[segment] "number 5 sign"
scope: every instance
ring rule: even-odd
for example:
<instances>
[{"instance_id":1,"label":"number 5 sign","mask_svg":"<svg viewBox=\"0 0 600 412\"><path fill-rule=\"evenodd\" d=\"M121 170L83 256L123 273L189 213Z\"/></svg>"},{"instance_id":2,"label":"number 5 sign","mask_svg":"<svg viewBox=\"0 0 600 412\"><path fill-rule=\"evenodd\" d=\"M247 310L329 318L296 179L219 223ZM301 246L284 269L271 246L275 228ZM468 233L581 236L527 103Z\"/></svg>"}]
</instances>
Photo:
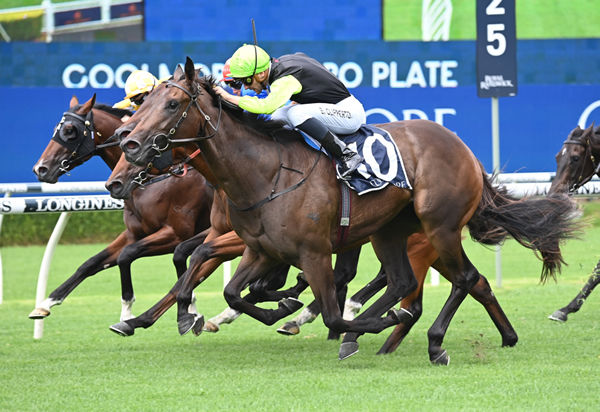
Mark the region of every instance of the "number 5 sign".
<instances>
[{"instance_id":1,"label":"number 5 sign","mask_svg":"<svg viewBox=\"0 0 600 412\"><path fill-rule=\"evenodd\" d=\"M515 13L515 0L477 0L477 39L476 43L477 87L479 97L497 97L514 96L517 91L516 46Z\"/></svg>"}]
</instances>

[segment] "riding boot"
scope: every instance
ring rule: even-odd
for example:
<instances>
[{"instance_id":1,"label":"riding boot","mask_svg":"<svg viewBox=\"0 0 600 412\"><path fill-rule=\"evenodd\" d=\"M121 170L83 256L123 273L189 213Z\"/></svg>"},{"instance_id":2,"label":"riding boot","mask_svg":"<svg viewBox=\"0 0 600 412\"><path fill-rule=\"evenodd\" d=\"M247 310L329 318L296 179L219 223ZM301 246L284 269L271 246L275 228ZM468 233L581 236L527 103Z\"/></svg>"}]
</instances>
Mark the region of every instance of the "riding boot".
<instances>
[{"instance_id":1,"label":"riding boot","mask_svg":"<svg viewBox=\"0 0 600 412\"><path fill-rule=\"evenodd\" d=\"M341 159L343 164L343 169L340 176L344 179L347 178L350 174L356 170L363 160L362 156L348 146L318 120L315 118L311 118L295 127L308 134L319 142L330 153L337 158Z\"/></svg>"}]
</instances>

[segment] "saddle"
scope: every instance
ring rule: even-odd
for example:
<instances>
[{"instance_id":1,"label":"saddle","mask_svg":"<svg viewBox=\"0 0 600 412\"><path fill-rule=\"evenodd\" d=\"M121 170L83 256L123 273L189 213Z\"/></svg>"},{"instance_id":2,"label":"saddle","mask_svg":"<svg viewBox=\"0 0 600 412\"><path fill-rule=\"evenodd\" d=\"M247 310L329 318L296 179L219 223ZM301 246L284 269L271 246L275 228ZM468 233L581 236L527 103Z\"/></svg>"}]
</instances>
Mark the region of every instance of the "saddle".
<instances>
[{"instance_id":1,"label":"saddle","mask_svg":"<svg viewBox=\"0 0 600 412\"><path fill-rule=\"evenodd\" d=\"M342 170L341 159L332 158L336 165L336 173L338 180L341 180L359 195L374 191L380 190L390 184L400 188L413 189L407 177L401 155L395 143L388 132L384 130L371 125L363 125L358 131L352 134L339 136L344 142L358 152L364 159L362 163L349 179L342 179L340 172ZM307 144L315 150L319 150L332 157L317 141L305 133L298 130Z\"/></svg>"}]
</instances>

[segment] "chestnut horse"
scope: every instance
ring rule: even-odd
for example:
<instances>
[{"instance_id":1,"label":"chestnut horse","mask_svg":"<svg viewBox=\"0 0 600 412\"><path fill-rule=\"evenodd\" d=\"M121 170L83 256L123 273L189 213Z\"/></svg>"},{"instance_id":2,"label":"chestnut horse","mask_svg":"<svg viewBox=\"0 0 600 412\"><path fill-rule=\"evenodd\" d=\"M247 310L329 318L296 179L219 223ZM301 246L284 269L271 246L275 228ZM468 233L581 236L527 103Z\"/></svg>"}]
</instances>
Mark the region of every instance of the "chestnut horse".
<instances>
[{"instance_id":1,"label":"chestnut horse","mask_svg":"<svg viewBox=\"0 0 600 412\"><path fill-rule=\"evenodd\" d=\"M323 156L307 149L290 130L275 131L275 122L253 121L239 111L225 108L213 89L215 82L211 77L198 78L192 60L187 57L184 73L178 67L172 80L161 84L149 97L148 104L136 113L136 127L121 139L121 147L128 161L142 166L173 145L188 145L196 143L227 198L231 223L247 246L233 278L225 288L224 296L231 307L270 325L286 315L285 311L263 309L241 299L240 292L247 284L262 277L282 261L302 269L321 310L325 325L338 332L376 333L413 317L409 310L387 310L416 289L417 284L407 256L407 237L422 229L438 254L443 271L452 281L451 293L440 314L428 332L430 361L447 365L448 357L441 344L449 323L467 294L480 278L480 274L467 257L461 242L461 229L467 225L476 241L495 245L510 235L525 246L540 252L544 258L542 276L555 275L561 264L560 241L570 237L575 229L572 217L576 204L566 197L514 200L493 188L482 166L465 144L454 134L434 122L415 120L378 125L390 134L400 150L412 189L402 189L391 185L362 197L351 193L353 209L347 240L342 245L337 241L340 194L332 163L319 161ZM370 240L387 276L387 289L380 298L354 320L343 320L337 301L331 262L332 253L351 248ZM184 279L182 296L189 300L196 282Z\"/></svg>"},{"instance_id":2,"label":"chestnut horse","mask_svg":"<svg viewBox=\"0 0 600 412\"><path fill-rule=\"evenodd\" d=\"M594 176L600 174L600 127L595 129L592 125L584 130L578 126L570 132L556 156L557 169L548 194L569 192L574 193ZM600 261L599 261L584 286L571 302L564 307L550 314L549 319L561 322L566 322L569 314L577 312L594 289L600 282Z\"/></svg>"},{"instance_id":3,"label":"chestnut horse","mask_svg":"<svg viewBox=\"0 0 600 412\"><path fill-rule=\"evenodd\" d=\"M131 263L141 257L172 253L177 245L208 228L213 191L197 171L192 170L182 178L161 178L143 190L136 190L130 199L125 202L123 217L126 229L103 250L83 263L74 274L58 287L28 316L34 320L50 316L50 308L62 302L83 280L109 267L119 265L122 291L122 320L133 317L131 310L134 294L131 276ZM50 141L33 169L39 180L54 184L62 174L66 173L95 155L99 155L112 170L123 153L117 142L111 139L116 129L123 124L121 117L133 115L128 111L115 109L105 105L95 105L95 95L81 106L75 97L71 99L69 111L65 112ZM180 254L173 257L179 276L185 271L187 254ZM202 239L196 239L196 244L201 243Z\"/></svg>"}]
</instances>

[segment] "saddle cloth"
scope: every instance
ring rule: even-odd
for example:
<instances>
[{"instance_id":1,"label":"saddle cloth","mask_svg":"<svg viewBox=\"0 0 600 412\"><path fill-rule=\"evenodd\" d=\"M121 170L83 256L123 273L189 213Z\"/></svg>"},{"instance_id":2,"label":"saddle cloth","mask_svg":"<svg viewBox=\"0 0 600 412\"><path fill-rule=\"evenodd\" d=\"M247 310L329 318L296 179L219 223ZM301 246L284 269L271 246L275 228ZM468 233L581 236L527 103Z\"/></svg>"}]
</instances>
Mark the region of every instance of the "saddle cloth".
<instances>
[{"instance_id":1,"label":"saddle cloth","mask_svg":"<svg viewBox=\"0 0 600 412\"><path fill-rule=\"evenodd\" d=\"M355 134L339 136L344 142L363 157L364 161L352 175L349 179L344 181L349 187L360 195L382 189L390 184L400 188L413 189L406 175L401 155L395 143L387 131L371 125L363 125ZM308 145L317 150L327 153L318 142L305 133L301 133ZM335 159L337 178L341 180L341 159Z\"/></svg>"}]
</instances>

